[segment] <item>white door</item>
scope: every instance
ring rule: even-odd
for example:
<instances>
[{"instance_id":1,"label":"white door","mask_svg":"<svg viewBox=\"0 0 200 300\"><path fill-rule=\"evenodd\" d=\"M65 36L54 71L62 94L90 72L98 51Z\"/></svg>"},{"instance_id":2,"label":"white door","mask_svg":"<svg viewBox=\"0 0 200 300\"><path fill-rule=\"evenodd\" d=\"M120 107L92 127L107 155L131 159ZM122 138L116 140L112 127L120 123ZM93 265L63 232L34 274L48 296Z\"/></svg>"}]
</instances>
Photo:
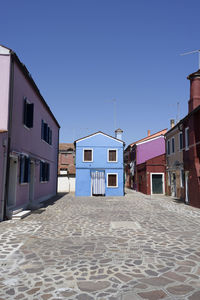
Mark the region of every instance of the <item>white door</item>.
<instances>
[{"instance_id":1,"label":"white door","mask_svg":"<svg viewBox=\"0 0 200 300\"><path fill-rule=\"evenodd\" d=\"M174 173L172 173L172 177L171 190L171 195L172 197L176 197L176 174Z\"/></svg>"},{"instance_id":2,"label":"white door","mask_svg":"<svg viewBox=\"0 0 200 300\"><path fill-rule=\"evenodd\" d=\"M189 175L188 177L189 173L187 170L185 173L185 201L188 205L189 201L189 200L188 185L188 179Z\"/></svg>"},{"instance_id":3,"label":"white door","mask_svg":"<svg viewBox=\"0 0 200 300\"><path fill-rule=\"evenodd\" d=\"M103 171L95 171L91 172L91 179L92 191L92 195L105 195L105 172Z\"/></svg>"},{"instance_id":4,"label":"white door","mask_svg":"<svg viewBox=\"0 0 200 300\"><path fill-rule=\"evenodd\" d=\"M14 206L16 203L16 194L17 180L18 162L18 158L12 157L10 159L9 179L8 190L8 206Z\"/></svg>"}]
</instances>

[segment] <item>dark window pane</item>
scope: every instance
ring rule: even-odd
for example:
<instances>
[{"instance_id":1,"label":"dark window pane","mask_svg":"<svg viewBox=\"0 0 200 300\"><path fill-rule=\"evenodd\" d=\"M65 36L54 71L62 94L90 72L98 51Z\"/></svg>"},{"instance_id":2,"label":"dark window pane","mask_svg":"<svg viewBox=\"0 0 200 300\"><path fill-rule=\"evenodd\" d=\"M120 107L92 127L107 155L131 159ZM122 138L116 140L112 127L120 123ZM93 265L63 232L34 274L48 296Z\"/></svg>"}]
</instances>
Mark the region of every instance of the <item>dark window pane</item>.
<instances>
[{"instance_id":1,"label":"dark window pane","mask_svg":"<svg viewBox=\"0 0 200 300\"><path fill-rule=\"evenodd\" d=\"M108 186L117 186L117 175L115 174L109 174L108 177Z\"/></svg>"},{"instance_id":2,"label":"dark window pane","mask_svg":"<svg viewBox=\"0 0 200 300\"><path fill-rule=\"evenodd\" d=\"M92 161L92 150L84 150L84 161Z\"/></svg>"},{"instance_id":3,"label":"dark window pane","mask_svg":"<svg viewBox=\"0 0 200 300\"><path fill-rule=\"evenodd\" d=\"M109 161L116 161L116 150L109 150Z\"/></svg>"}]
</instances>

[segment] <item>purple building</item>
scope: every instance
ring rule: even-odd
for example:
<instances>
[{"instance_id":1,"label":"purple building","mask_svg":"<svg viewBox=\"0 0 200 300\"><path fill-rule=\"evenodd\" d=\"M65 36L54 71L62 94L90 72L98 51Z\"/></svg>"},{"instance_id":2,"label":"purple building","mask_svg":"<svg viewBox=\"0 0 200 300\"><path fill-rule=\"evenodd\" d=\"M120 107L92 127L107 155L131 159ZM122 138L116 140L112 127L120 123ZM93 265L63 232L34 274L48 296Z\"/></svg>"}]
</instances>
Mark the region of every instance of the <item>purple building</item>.
<instances>
[{"instance_id":1,"label":"purple building","mask_svg":"<svg viewBox=\"0 0 200 300\"><path fill-rule=\"evenodd\" d=\"M125 151L126 165L126 186L147 194L165 194L165 143L164 134L166 133L166 129L165 129L154 134L150 135L150 131L148 131L148 136L131 144L127 147Z\"/></svg>"},{"instance_id":2,"label":"purple building","mask_svg":"<svg viewBox=\"0 0 200 300\"><path fill-rule=\"evenodd\" d=\"M16 54L10 49L0 45L0 202L0 220L11 216L14 210L28 208L55 195L57 191L57 175L58 155L59 125L24 64L22 64Z\"/></svg>"}]
</instances>

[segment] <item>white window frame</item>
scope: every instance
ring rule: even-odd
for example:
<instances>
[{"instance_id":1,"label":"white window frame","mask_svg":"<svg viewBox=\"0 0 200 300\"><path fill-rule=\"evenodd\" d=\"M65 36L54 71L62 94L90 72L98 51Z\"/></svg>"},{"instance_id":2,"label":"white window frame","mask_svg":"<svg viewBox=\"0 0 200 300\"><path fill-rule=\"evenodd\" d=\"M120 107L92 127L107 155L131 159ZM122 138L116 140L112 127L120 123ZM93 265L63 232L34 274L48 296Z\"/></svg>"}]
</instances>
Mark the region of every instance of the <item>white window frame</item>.
<instances>
[{"instance_id":1,"label":"white window frame","mask_svg":"<svg viewBox=\"0 0 200 300\"><path fill-rule=\"evenodd\" d=\"M174 154L175 152L175 139L173 136L171 139L171 153ZM173 147L173 142L174 144L174 150Z\"/></svg>"},{"instance_id":2,"label":"white window frame","mask_svg":"<svg viewBox=\"0 0 200 300\"><path fill-rule=\"evenodd\" d=\"M114 163L118 162L118 149L111 149L107 149L107 162ZM116 151L116 161L110 161L109 158L109 151L113 151L114 150Z\"/></svg>"},{"instance_id":3,"label":"white window frame","mask_svg":"<svg viewBox=\"0 0 200 300\"><path fill-rule=\"evenodd\" d=\"M185 151L189 150L189 127L186 127L185 130Z\"/></svg>"},{"instance_id":4,"label":"white window frame","mask_svg":"<svg viewBox=\"0 0 200 300\"><path fill-rule=\"evenodd\" d=\"M88 163L93 162L93 149L91 148L83 148L83 161L84 163ZM92 160L90 161L85 161L84 158L84 151L86 150L91 150L92 152Z\"/></svg>"},{"instance_id":5,"label":"white window frame","mask_svg":"<svg viewBox=\"0 0 200 300\"><path fill-rule=\"evenodd\" d=\"M155 194L158 195L165 195L165 173L159 172L157 173L150 173L151 183L151 195L156 195L152 193L153 189L152 182L152 178L153 176L151 175L162 175L163 185L163 193L161 194Z\"/></svg>"},{"instance_id":6,"label":"white window frame","mask_svg":"<svg viewBox=\"0 0 200 300\"><path fill-rule=\"evenodd\" d=\"M107 188L118 188L118 173L107 173L107 185L106 183ZM108 176L110 175L116 175L116 181L117 185L115 186L109 186L108 183Z\"/></svg>"},{"instance_id":7,"label":"white window frame","mask_svg":"<svg viewBox=\"0 0 200 300\"><path fill-rule=\"evenodd\" d=\"M184 169L180 169L180 187L183 188L184 188L184 183L182 179L182 171L184 175Z\"/></svg>"},{"instance_id":8,"label":"white window frame","mask_svg":"<svg viewBox=\"0 0 200 300\"><path fill-rule=\"evenodd\" d=\"M182 151L183 149L183 132L179 132L179 151ZM180 146L180 137L182 134L182 149Z\"/></svg>"}]
</instances>

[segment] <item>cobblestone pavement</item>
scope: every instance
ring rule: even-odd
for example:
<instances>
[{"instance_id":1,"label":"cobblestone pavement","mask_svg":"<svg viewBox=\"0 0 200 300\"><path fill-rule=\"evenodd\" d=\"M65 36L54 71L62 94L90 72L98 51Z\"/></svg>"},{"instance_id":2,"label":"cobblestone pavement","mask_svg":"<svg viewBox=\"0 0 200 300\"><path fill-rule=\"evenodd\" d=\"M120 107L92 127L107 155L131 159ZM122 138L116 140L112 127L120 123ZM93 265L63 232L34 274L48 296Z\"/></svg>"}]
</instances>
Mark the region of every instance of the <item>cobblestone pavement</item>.
<instances>
[{"instance_id":1,"label":"cobblestone pavement","mask_svg":"<svg viewBox=\"0 0 200 300\"><path fill-rule=\"evenodd\" d=\"M55 300L59 299L96 300L104 300L175 299L200 300L200 210L188 206L167 197L153 197L130 191L125 197L113 198L94 197L90 198L76 198L72 195L66 195L33 212L30 216L22 220L2 222L0 228L0 300L16 299Z\"/></svg>"}]
</instances>

